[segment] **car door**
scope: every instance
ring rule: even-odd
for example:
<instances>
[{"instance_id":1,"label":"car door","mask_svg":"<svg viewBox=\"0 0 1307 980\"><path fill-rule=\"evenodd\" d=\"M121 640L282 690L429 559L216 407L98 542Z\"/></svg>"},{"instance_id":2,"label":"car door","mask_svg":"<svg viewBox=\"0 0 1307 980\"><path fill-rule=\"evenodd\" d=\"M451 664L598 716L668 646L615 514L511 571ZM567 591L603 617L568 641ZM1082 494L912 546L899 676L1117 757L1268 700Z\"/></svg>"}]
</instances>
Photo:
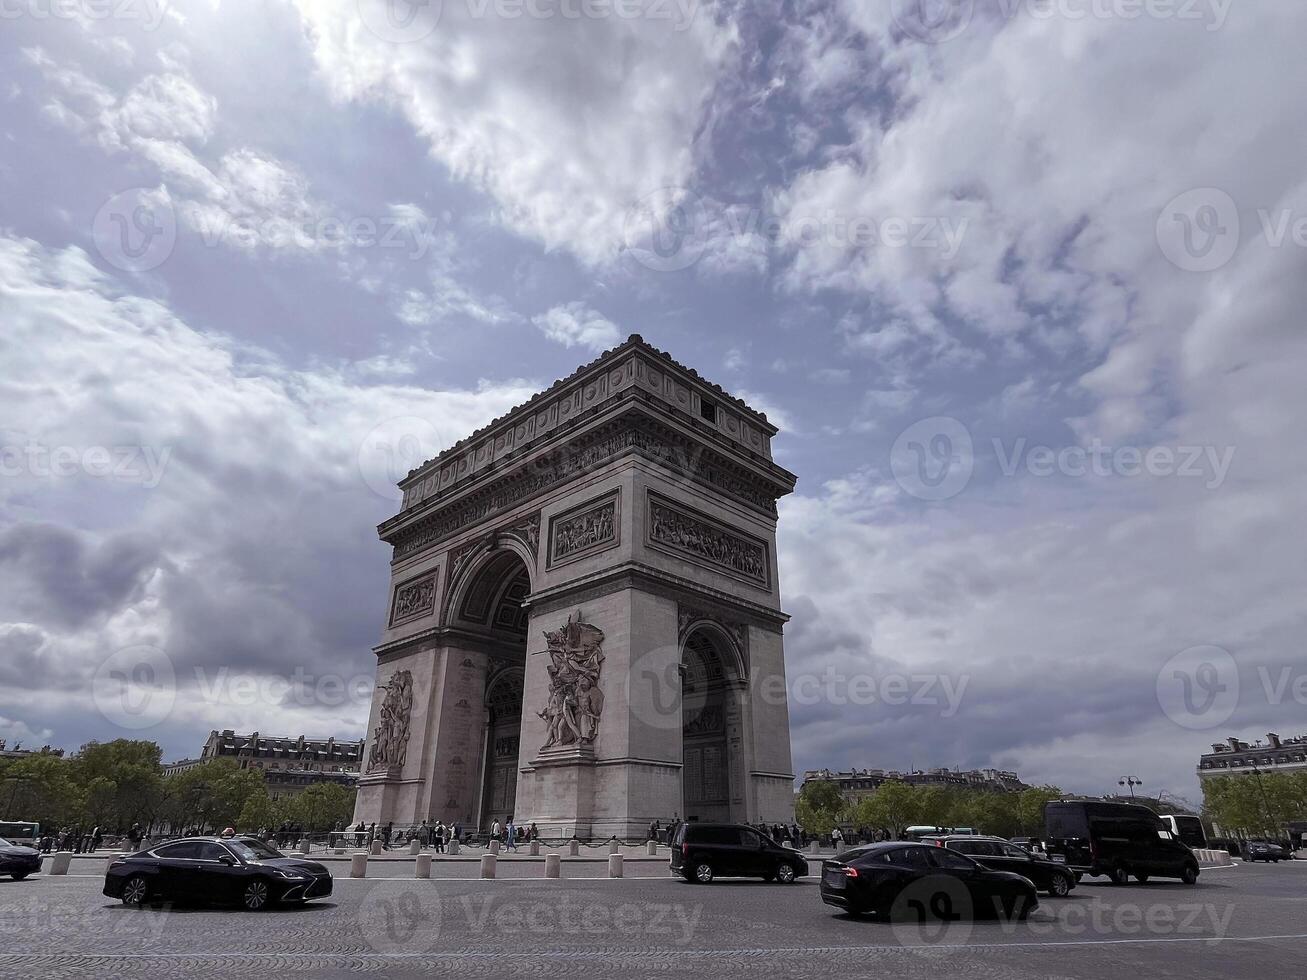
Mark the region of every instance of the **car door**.
<instances>
[{"instance_id":1,"label":"car door","mask_svg":"<svg viewBox=\"0 0 1307 980\"><path fill-rule=\"evenodd\" d=\"M1007 842L988 842L989 848L994 852L992 856L980 858L981 863L994 870L1011 872L1022 875L1040 888L1048 887L1048 870L1034 859L1030 852Z\"/></svg>"},{"instance_id":2,"label":"car door","mask_svg":"<svg viewBox=\"0 0 1307 980\"><path fill-rule=\"evenodd\" d=\"M152 893L169 900L187 902L196 900L203 895L203 888L198 875L199 841L179 841L164 845L154 850L157 872L151 886Z\"/></svg>"},{"instance_id":3,"label":"car door","mask_svg":"<svg viewBox=\"0 0 1307 980\"><path fill-rule=\"evenodd\" d=\"M739 874L750 876L761 876L774 871L775 858L764 848L764 843L760 835L755 831L741 828L738 832L740 840L738 855Z\"/></svg>"},{"instance_id":4,"label":"car door","mask_svg":"<svg viewBox=\"0 0 1307 980\"><path fill-rule=\"evenodd\" d=\"M977 909L989 909L991 897L987 891L982 868L976 861L949 848L928 848L927 855L935 874L955 884L949 894L952 906L951 913L968 918ZM959 902L964 900L970 903L970 908L958 908Z\"/></svg>"},{"instance_id":5,"label":"car door","mask_svg":"<svg viewBox=\"0 0 1307 980\"><path fill-rule=\"evenodd\" d=\"M209 902L229 903L236 900L241 890L243 865L221 844L214 842L200 842L193 878L197 891L196 898Z\"/></svg>"}]
</instances>

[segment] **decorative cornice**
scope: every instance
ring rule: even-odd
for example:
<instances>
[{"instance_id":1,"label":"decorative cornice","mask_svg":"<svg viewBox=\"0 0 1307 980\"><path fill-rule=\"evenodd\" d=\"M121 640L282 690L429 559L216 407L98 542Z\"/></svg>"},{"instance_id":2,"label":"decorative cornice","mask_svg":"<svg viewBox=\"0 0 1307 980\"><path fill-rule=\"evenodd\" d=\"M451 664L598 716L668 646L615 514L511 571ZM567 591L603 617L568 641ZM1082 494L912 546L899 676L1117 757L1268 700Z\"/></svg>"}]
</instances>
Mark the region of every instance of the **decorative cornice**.
<instances>
[{"instance_id":1,"label":"decorative cornice","mask_svg":"<svg viewBox=\"0 0 1307 980\"><path fill-rule=\"evenodd\" d=\"M623 343L600 354L593 360L581 366L565 377L557 380L548 387L472 433L413 470L405 477L405 481L436 464L455 457L513 419L523 416L534 410L567 387L617 360L625 353L638 350L657 358L663 365L690 377L709 390L721 401L746 414L771 436L779 430L769 422L765 413L757 411L718 385L701 376L697 371L677 361L668 353L650 345L638 334L631 334Z\"/></svg>"},{"instance_id":2,"label":"decorative cornice","mask_svg":"<svg viewBox=\"0 0 1307 980\"><path fill-rule=\"evenodd\" d=\"M465 529L488 520L579 475L587 473L628 453L637 453L775 520L777 499L793 488L792 476L782 470L768 478L695 441L670 426L637 411L623 415L592 430L552 454L547 465L525 462L471 493L436 508L406 524L395 518L378 528L382 539L395 546L395 561L435 545Z\"/></svg>"}]
</instances>

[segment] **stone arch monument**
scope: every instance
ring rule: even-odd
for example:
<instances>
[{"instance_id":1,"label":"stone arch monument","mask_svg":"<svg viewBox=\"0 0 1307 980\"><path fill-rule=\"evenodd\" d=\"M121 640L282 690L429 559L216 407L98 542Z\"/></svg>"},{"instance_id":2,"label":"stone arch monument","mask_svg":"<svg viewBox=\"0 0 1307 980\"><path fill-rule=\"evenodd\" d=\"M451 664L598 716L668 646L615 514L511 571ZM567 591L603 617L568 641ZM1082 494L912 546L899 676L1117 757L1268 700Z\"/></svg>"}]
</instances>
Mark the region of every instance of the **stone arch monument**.
<instances>
[{"instance_id":1,"label":"stone arch monument","mask_svg":"<svg viewBox=\"0 0 1307 980\"><path fill-rule=\"evenodd\" d=\"M787 822L793 819L793 786L776 551L776 501L794 489L795 477L771 460L771 440L777 431L764 416L634 336L409 474L401 483L402 511L378 529L393 551L388 616L377 655L377 682L354 820L405 825L440 819L472 830L513 813L521 826L534 821L546 836L639 837L655 818Z\"/></svg>"}]
</instances>

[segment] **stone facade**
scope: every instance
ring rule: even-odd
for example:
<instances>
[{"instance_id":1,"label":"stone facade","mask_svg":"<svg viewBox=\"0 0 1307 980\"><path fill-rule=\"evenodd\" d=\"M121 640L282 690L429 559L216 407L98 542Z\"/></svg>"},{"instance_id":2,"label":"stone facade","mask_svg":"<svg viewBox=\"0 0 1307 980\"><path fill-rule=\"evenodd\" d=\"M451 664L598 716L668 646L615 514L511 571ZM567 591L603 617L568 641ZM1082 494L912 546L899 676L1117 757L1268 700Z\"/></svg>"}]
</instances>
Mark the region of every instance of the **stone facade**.
<instances>
[{"instance_id":1,"label":"stone facade","mask_svg":"<svg viewBox=\"0 0 1307 980\"><path fill-rule=\"evenodd\" d=\"M507 812L551 835L638 837L651 821L679 815L786 823L792 816L793 793L776 554L776 500L794 487L794 477L771 460L770 441L776 430L763 416L634 337L413 472L401 483L403 509L378 530L393 551L388 613L378 654L378 689L369 723L369 757L381 741L381 761L362 775L356 819L404 825L439 818L473 829ZM397 682L412 693L404 704L402 760L387 743L398 719L386 692ZM687 659L703 666L687 674Z\"/></svg>"}]
</instances>

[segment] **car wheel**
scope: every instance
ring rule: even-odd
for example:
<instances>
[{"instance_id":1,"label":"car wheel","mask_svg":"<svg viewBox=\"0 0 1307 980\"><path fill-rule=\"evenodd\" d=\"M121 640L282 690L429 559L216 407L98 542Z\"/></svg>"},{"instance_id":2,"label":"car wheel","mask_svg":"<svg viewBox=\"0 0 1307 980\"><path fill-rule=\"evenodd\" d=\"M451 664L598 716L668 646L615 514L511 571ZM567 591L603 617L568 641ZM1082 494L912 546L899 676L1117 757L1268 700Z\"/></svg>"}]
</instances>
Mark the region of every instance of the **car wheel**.
<instances>
[{"instance_id":1,"label":"car wheel","mask_svg":"<svg viewBox=\"0 0 1307 980\"><path fill-rule=\"evenodd\" d=\"M134 876L125 883L121 896L121 900L124 905L135 907L140 907L145 904L148 897L149 888L146 879L140 876Z\"/></svg>"},{"instance_id":2,"label":"car wheel","mask_svg":"<svg viewBox=\"0 0 1307 980\"><path fill-rule=\"evenodd\" d=\"M1138 882L1142 884L1146 884L1149 880L1149 874L1136 874L1135 877Z\"/></svg>"},{"instance_id":3,"label":"car wheel","mask_svg":"<svg viewBox=\"0 0 1307 980\"><path fill-rule=\"evenodd\" d=\"M1195 885L1199 876L1199 867L1195 864L1187 864L1182 870L1181 879L1185 885Z\"/></svg>"},{"instance_id":4,"label":"car wheel","mask_svg":"<svg viewBox=\"0 0 1307 980\"><path fill-rule=\"evenodd\" d=\"M29 876L30 872L17 872L12 874L12 878L16 881L21 881L25 879Z\"/></svg>"},{"instance_id":5,"label":"car wheel","mask_svg":"<svg viewBox=\"0 0 1307 980\"><path fill-rule=\"evenodd\" d=\"M1052 877L1048 890L1049 894L1055 897L1064 897L1069 894L1072 886L1070 881L1066 875L1061 874L1057 874Z\"/></svg>"},{"instance_id":6,"label":"car wheel","mask_svg":"<svg viewBox=\"0 0 1307 980\"><path fill-rule=\"evenodd\" d=\"M714 878L714 870L709 862L701 861L694 865L694 877L695 881L701 884L710 884Z\"/></svg>"},{"instance_id":7,"label":"car wheel","mask_svg":"<svg viewBox=\"0 0 1307 980\"><path fill-rule=\"evenodd\" d=\"M1115 865L1109 873L1109 877L1112 883L1119 886L1128 884L1129 880L1129 873L1124 865Z\"/></svg>"},{"instance_id":8,"label":"car wheel","mask_svg":"<svg viewBox=\"0 0 1307 980\"><path fill-rule=\"evenodd\" d=\"M796 870L792 865L786 864L782 864L777 868L776 877L779 882L783 884L791 884L796 878Z\"/></svg>"},{"instance_id":9,"label":"car wheel","mask_svg":"<svg viewBox=\"0 0 1307 980\"><path fill-rule=\"evenodd\" d=\"M268 906L270 895L268 885L264 879L255 879L248 883L242 894L242 903L248 911L260 911Z\"/></svg>"}]
</instances>

